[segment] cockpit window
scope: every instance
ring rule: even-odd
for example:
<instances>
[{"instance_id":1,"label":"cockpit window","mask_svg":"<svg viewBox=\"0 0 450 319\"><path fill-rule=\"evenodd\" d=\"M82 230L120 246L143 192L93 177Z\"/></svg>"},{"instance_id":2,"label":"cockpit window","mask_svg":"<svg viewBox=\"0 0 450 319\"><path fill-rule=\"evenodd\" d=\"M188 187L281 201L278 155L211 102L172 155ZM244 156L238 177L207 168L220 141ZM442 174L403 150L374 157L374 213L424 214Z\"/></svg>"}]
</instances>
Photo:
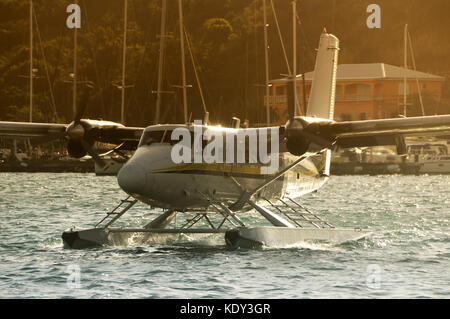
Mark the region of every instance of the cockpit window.
<instances>
[{"instance_id":1,"label":"cockpit window","mask_svg":"<svg viewBox=\"0 0 450 319\"><path fill-rule=\"evenodd\" d=\"M172 140L172 132L174 131L170 130L167 130L165 133L162 143L169 143L167 144L173 145L179 142L179 140Z\"/></svg>"},{"instance_id":2,"label":"cockpit window","mask_svg":"<svg viewBox=\"0 0 450 319\"><path fill-rule=\"evenodd\" d=\"M144 132L139 144L138 147L146 145L149 145L153 143L160 143L164 133L164 131L147 131L149 132Z\"/></svg>"}]
</instances>

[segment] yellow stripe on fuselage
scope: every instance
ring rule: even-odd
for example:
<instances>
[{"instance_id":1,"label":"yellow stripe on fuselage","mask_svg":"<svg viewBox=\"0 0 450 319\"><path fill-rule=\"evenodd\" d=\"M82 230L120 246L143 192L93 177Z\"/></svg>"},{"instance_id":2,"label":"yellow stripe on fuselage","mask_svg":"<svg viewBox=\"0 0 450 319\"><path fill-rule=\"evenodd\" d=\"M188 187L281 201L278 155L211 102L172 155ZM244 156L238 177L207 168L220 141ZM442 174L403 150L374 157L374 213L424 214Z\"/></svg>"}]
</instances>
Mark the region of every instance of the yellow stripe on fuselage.
<instances>
[{"instance_id":1,"label":"yellow stripe on fuselage","mask_svg":"<svg viewBox=\"0 0 450 319\"><path fill-rule=\"evenodd\" d=\"M236 173L255 174L265 175L261 173L260 167L250 167L248 166L242 167L243 164L219 164L197 163L190 163L192 164L187 164L174 166L170 167L153 170L153 172L175 171L198 170L208 171Z\"/></svg>"},{"instance_id":2,"label":"yellow stripe on fuselage","mask_svg":"<svg viewBox=\"0 0 450 319\"><path fill-rule=\"evenodd\" d=\"M213 172L238 173L244 174L267 175L274 175L261 173L261 166L250 166L246 163L239 164L231 163L225 163L221 164L213 163L187 163L189 164L177 165L165 168L156 169L151 172L155 172L154 173L170 171L170 172L179 171L197 171L197 170ZM312 176L318 174L321 169L325 166L326 160L326 156L323 156L322 159L314 169L301 172L287 172L286 176L293 175L298 173L302 176Z\"/></svg>"}]
</instances>

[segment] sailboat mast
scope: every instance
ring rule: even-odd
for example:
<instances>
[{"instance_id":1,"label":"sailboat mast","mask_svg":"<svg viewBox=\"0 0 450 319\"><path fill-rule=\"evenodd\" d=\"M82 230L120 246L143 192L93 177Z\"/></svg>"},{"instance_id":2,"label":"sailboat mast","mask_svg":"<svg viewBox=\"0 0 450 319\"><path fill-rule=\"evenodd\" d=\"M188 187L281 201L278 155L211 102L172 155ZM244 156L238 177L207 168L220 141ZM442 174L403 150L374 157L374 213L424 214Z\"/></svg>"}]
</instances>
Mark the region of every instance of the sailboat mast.
<instances>
[{"instance_id":1,"label":"sailboat mast","mask_svg":"<svg viewBox=\"0 0 450 319\"><path fill-rule=\"evenodd\" d=\"M268 26L267 21L266 4L266 0L262 0L263 4L263 13L264 19L263 17L264 29L264 39L265 61L265 78L266 100L266 114L267 126L270 126L270 98L269 77L269 72L268 41L267 32Z\"/></svg>"},{"instance_id":2,"label":"sailboat mast","mask_svg":"<svg viewBox=\"0 0 450 319\"><path fill-rule=\"evenodd\" d=\"M30 37L29 41L30 51L30 60L29 79L29 122L32 122L33 104L33 1L31 0L29 2L29 10L30 32Z\"/></svg>"},{"instance_id":3,"label":"sailboat mast","mask_svg":"<svg viewBox=\"0 0 450 319\"><path fill-rule=\"evenodd\" d=\"M406 78L407 60L407 24L405 24L404 33L404 69L403 74L404 72L403 83L403 114L406 118L406 113L407 93L407 82Z\"/></svg>"},{"instance_id":4,"label":"sailboat mast","mask_svg":"<svg viewBox=\"0 0 450 319\"><path fill-rule=\"evenodd\" d=\"M159 60L158 73L157 96L156 105L155 124L158 124L160 119L161 97L163 64L165 46L166 30L165 32L166 24L167 1L168 0L162 0L161 23L160 39Z\"/></svg>"},{"instance_id":5,"label":"sailboat mast","mask_svg":"<svg viewBox=\"0 0 450 319\"><path fill-rule=\"evenodd\" d=\"M271 7L273 14L274 19L278 34L281 46L285 61L287 69L289 76L291 73L291 71L284 43L280 28L278 21L277 15L275 10L273 0L270 0Z\"/></svg>"},{"instance_id":6,"label":"sailboat mast","mask_svg":"<svg viewBox=\"0 0 450 319\"><path fill-rule=\"evenodd\" d=\"M122 77L121 98L121 123L125 125L125 116L124 112L125 100L125 89L126 87L125 82L126 72L125 74L126 68L126 54L127 32L127 10L128 4L127 6L128 1L124 0L124 26L123 45L123 49L122 70Z\"/></svg>"},{"instance_id":7,"label":"sailboat mast","mask_svg":"<svg viewBox=\"0 0 450 319\"><path fill-rule=\"evenodd\" d=\"M296 57L297 53L296 52L296 0L292 0L292 14L293 34L293 68L292 72L293 90L294 90L293 95L294 105L294 110L298 109L297 108L297 95L296 76L297 68L296 63L297 65Z\"/></svg>"},{"instance_id":8,"label":"sailboat mast","mask_svg":"<svg viewBox=\"0 0 450 319\"><path fill-rule=\"evenodd\" d=\"M179 14L180 36L181 59L182 71L182 81L183 99L184 121L187 124L188 121L187 110L186 82L185 65L184 39L183 24L183 23L182 0L178 0Z\"/></svg>"},{"instance_id":9,"label":"sailboat mast","mask_svg":"<svg viewBox=\"0 0 450 319\"><path fill-rule=\"evenodd\" d=\"M419 82L417 75L417 73L415 73L415 77L418 95L421 108L422 116L423 116L427 115L425 113L423 102L420 85ZM414 52L411 39L409 30L408 29L407 36L408 34L409 47L411 54L412 62L413 66L413 70L416 72L417 71L416 67L415 58Z\"/></svg>"},{"instance_id":10,"label":"sailboat mast","mask_svg":"<svg viewBox=\"0 0 450 319\"><path fill-rule=\"evenodd\" d=\"M77 108L77 104L76 106L77 100L77 27L74 27L74 50L73 71L73 97L72 104L73 112L73 116L75 119ZM75 0L75 4L79 4L77 0Z\"/></svg>"}]
</instances>

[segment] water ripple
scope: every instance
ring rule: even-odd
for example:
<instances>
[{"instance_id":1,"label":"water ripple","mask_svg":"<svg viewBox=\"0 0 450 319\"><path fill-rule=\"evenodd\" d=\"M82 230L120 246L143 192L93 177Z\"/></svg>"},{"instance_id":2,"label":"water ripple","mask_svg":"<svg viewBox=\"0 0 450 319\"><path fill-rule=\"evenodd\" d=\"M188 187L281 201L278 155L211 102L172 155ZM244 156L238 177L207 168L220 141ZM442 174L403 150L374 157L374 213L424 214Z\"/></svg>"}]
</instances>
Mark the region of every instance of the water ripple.
<instances>
[{"instance_id":1,"label":"water ripple","mask_svg":"<svg viewBox=\"0 0 450 319\"><path fill-rule=\"evenodd\" d=\"M0 291L0 298L280 298L430 298L450 296L450 276L448 270L450 263L450 195L450 176L335 176L319 192L305 196L301 201L337 227L362 227L374 232L373 236L360 241L334 245L303 243L283 249L265 248L258 250L228 250L221 240L149 246L137 245L79 250L63 249L60 232L72 226L91 227L125 195L119 188L114 177L97 178L91 174L45 174L0 173ZM144 223L158 213L139 203L122 224ZM80 270L79 282L73 275L74 266ZM244 218L261 218L253 214Z\"/></svg>"}]
</instances>

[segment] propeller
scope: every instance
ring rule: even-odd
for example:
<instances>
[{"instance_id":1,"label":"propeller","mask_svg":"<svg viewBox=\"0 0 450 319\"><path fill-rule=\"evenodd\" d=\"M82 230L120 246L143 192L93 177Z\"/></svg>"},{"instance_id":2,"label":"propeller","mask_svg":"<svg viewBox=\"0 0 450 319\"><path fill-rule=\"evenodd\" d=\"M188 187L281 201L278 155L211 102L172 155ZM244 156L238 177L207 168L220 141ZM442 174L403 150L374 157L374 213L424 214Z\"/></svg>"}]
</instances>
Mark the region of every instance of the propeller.
<instances>
[{"instance_id":1,"label":"propeller","mask_svg":"<svg viewBox=\"0 0 450 319\"><path fill-rule=\"evenodd\" d=\"M89 81L85 83L85 84L80 104L75 114L73 122L68 126L66 130L66 134L68 138L68 150L71 156L76 158L80 158L88 154L92 157L96 164L103 168L107 165L102 158L96 153L92 146L93 142L87 135L87 133L90 128L88 122L83 122L82 117L87 107L88 102L91 90L94 88L94 83Z\"/></svg>"},{"instance_id":2,"label":"propeller","mask_svg":"<svg viewBox=\"0 0 450 319\"><path fill-rule=\"evenodd\" d=\"M287 95L288 113L289 119L286 125L286 144L289 151L293 154L298 156L302 155L308 151L313 143L320 148L318 149L332 149L334 142L323 136L319 135L319 131L314 128L319 127L315 124L322 122L320 119L301 117L295 117L294 83L292 76L287 85ZM326 123L330 120L323 119Z\"/></svg>"}]
</instances>

